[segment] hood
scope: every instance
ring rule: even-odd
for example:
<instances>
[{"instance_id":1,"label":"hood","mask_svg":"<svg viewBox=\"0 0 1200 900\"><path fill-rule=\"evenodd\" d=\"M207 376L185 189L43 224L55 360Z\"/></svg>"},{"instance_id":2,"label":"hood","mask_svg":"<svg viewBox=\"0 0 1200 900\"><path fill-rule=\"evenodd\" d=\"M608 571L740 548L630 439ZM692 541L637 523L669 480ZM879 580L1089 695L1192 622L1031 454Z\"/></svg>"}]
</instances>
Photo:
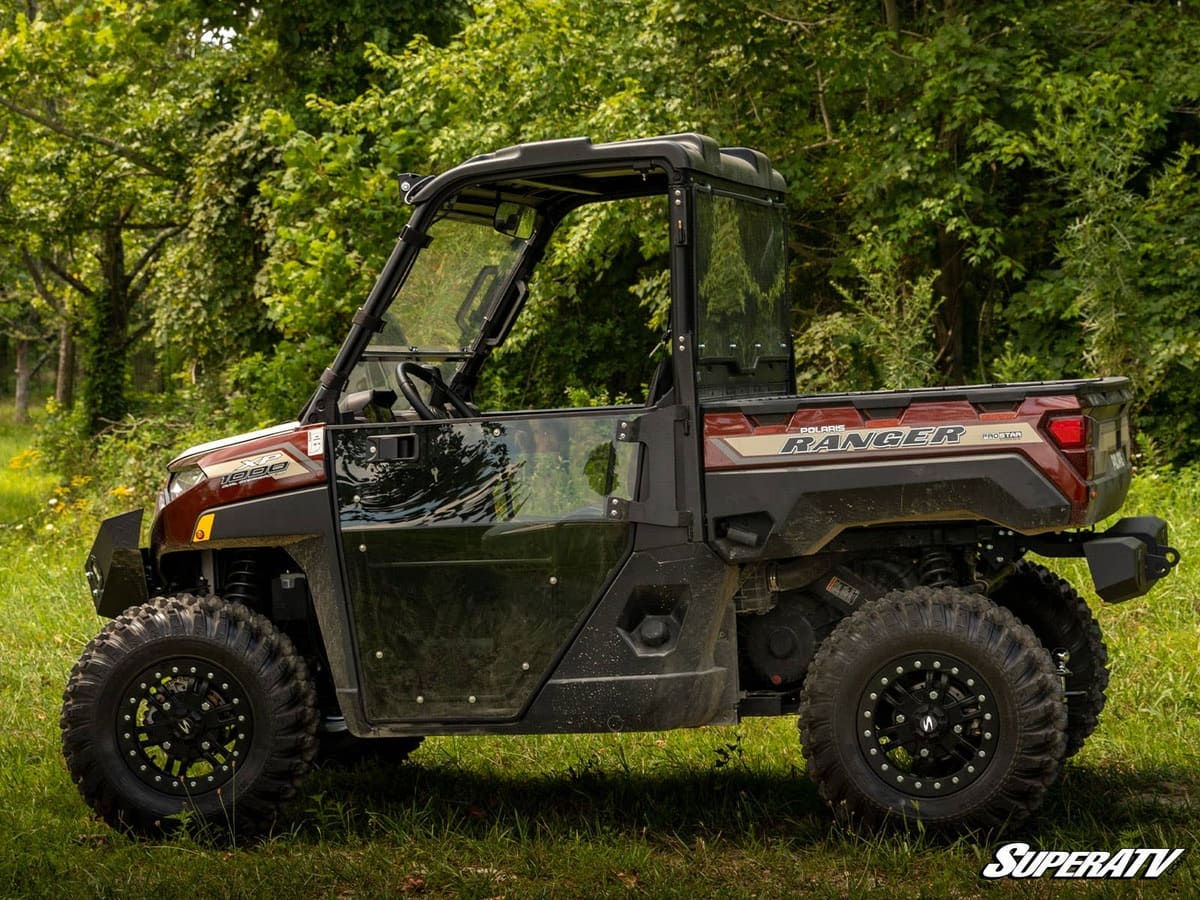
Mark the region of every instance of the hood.
<instances>
[{"instance_id":1,"label":"hood","mask_svg":"<svg viewBox=\"0 0 1200 900\"><path fill-rule=\"evenodd\" d=\"M168 463L168 469L174 469L198 456L245 442L274 435L280 435L294 432L300 427L298 421L292 421L280 425L232 436L194 446L189 448L178 455Z\"/></svg>"}]
</instances>

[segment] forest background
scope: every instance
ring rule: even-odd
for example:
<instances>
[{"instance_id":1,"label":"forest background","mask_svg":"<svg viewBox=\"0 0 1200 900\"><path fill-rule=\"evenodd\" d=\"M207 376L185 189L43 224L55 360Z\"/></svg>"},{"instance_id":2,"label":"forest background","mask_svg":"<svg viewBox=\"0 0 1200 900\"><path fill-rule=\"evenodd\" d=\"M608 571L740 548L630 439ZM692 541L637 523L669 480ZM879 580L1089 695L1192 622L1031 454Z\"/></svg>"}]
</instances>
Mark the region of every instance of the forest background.
<instances>
[{"instance_id":1,"label":"forest background","mask_svg":"<svg viewBox=\"0 0 1200 900\"><path fill-rule=\"evenodd\" d=\"M0 0L0 835L0 895L129 897L576 896L979 896L992 846L907 833L866 839L837 827L806 778L793 720L750 718L736 728L619 735L430 738L410 765L314 771L291 821L251 852L237 853L189 830L164 842L134 842L92 818L64 770L57 724L65 675L97 628L80 568L99 516L150 503L171 455L192 444L296 416L405 223L400 174L441 171L469 156L525 140L580 135L616 140L692 129L765 151L789 181L793 322L801 391L1122 373L1134 378L1141 468L1125 511L1164 515L1185 561L1198 556L1200 294L1200 6L1184 2L717 0L339 0ZM1101 729L1066 769L1036 826L1038 848L1199 847L1200 580L1186 563L1144 602L1093 606L1108 641L1113 678ZM660 339L665 286L640 274L659 268L650 222L597 216L544 262L519 331L491 361L486 407L559 406L638 397L648 352ZM1192 848L1161 882L1123 885L1131 894L1200 896L1200 865ZM1045 896L1045 883L1000 884L1004 894ZM1063 574L1082 586L1087 570L1068 563Z\"/></svg>"},{"instance_id":2,"label":"forest background","mask_svg":"<svg viewBox=\"0 0 1200 900\"><path fill-rule=\"evenodd\" d=\"M7 0L0 15L0 396L14 397L16 421L37 413L45 463L150 498L167 457L186 444L295 416L333 354L407 217L398 175L442 170L469 156L521 141L579 135L607 141L689 130L765 151L788 179L794 325L801 391L1126 374L1135 380L1142 461L1179 466L1200 458L1200 316L1200 79L1200 16L1192 3L1067 0L1056 2L733 0L441 0L227 0ZM646 351L656 343L666 290L635 278L655 250L628 223L599 221L553 261L515 338L495 360L486 390L493 407L552 406L638 396Z\"/></svg>"}]
</instances>

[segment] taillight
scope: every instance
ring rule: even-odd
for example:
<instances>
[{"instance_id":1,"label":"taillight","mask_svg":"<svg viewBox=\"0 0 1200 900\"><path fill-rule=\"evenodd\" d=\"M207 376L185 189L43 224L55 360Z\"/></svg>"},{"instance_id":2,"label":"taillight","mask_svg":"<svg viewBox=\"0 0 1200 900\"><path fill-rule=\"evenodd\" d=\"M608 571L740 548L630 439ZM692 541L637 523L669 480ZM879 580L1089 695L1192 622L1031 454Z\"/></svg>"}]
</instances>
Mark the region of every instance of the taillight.
<instances>
[{"instance_id":1,"label":"taillight","mask_svg":"<svg viewBox=\"0 0 1200 900\"><path fill-rule=\"evenodd\" d=\"M1088 418L1076 415L1051 419L1046 427L1060 448L1064 450L1080 450L1088 448Z\"/></svg>"},{"instance_id":2,"label":"taillight","mask_svg":"<svg viewBox=\"0 0 1200 900\"><path fill-rule=\"evenodd\" d=\"M1086 416L1079 414L1069 414L1048 419L1045 424L1045 429L1071 465L1087 480L1091 478L1091 420Z\"/></svg>"}]
</instances>

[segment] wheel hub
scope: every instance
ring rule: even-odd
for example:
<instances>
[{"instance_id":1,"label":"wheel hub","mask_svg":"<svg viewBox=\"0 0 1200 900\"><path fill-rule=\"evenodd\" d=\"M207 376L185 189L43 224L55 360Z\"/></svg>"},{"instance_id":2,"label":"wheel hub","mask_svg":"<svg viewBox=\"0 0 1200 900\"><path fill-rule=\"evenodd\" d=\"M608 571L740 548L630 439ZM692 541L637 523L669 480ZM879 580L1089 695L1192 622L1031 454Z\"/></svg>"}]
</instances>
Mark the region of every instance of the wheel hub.
<instances>
[{"instance_id":1,"label":"wheel hub","mask_svg":"<svg viewBox=\"0 0 1200 900\"><path fill-rule=\"evenodd\" d=\"M868 681L858 701L858 744L865 760L878 777L893 789L919 797L945 796L965 788L978 779L992 762L1000 731L999 708L993 691L977 670L959 658L945 653L921 652L900 657L879 668Z\"/></svg>"},{"instance_id":2,"label":"wheel hub","mask_svg":"<svg viewBox=\"0 0 1200 900\"><path fill-rule=\"evenodd\" d=\"M930 739L941 732L943 721L944 711L927 708L919 714L914 724L914 728L920 738ZM938 712L943 714L939 717Z\"/></svg>"},{"instance_id":3,"label":"wheel hub","mask_svg":"<svg viewBox=\"0 0 1200 900\"><path fill-rule=\"evenodd\" d=\"M142 671L125 689L117 723L117 743L123 760L138 778L162 793L188 796L217 789L231 780L243 762L254 733L249 698L240 683L224 668L202 659L182 657L164 660Z\"/></svg>"}]
</instances>

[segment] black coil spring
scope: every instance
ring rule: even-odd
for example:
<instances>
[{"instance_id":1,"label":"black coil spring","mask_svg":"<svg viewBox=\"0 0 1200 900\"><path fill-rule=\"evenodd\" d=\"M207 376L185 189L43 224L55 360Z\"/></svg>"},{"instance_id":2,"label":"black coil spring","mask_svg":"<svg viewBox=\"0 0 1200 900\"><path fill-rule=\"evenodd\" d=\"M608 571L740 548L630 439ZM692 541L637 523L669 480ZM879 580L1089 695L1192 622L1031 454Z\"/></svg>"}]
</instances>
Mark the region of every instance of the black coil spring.
<instances>
[{"instance_id":1,"label":"black coil spring","mask_svg":"<svg viewBox=\"0 0 1200 900\"><path fill-rule=\"evenodd\" d=\"M226 600L237 602L253 607L259 598L257 571L258 567L257 562L253 557L241 557L232 561L227 568L223 595Z\"/></svg>"},{"instance_id":2,"label":"black coil spring","mask_svg":"<svg viewBox=\"0 0 1200 900\"><path fill-rule=\"evenodd\" d=\"M944 550L931 550L923 556L918 565L918 575L923 586L932 587L942 587L953 586L957 583L956 572L953 559L950 553Z\"/></svg>"}]
</instances>

